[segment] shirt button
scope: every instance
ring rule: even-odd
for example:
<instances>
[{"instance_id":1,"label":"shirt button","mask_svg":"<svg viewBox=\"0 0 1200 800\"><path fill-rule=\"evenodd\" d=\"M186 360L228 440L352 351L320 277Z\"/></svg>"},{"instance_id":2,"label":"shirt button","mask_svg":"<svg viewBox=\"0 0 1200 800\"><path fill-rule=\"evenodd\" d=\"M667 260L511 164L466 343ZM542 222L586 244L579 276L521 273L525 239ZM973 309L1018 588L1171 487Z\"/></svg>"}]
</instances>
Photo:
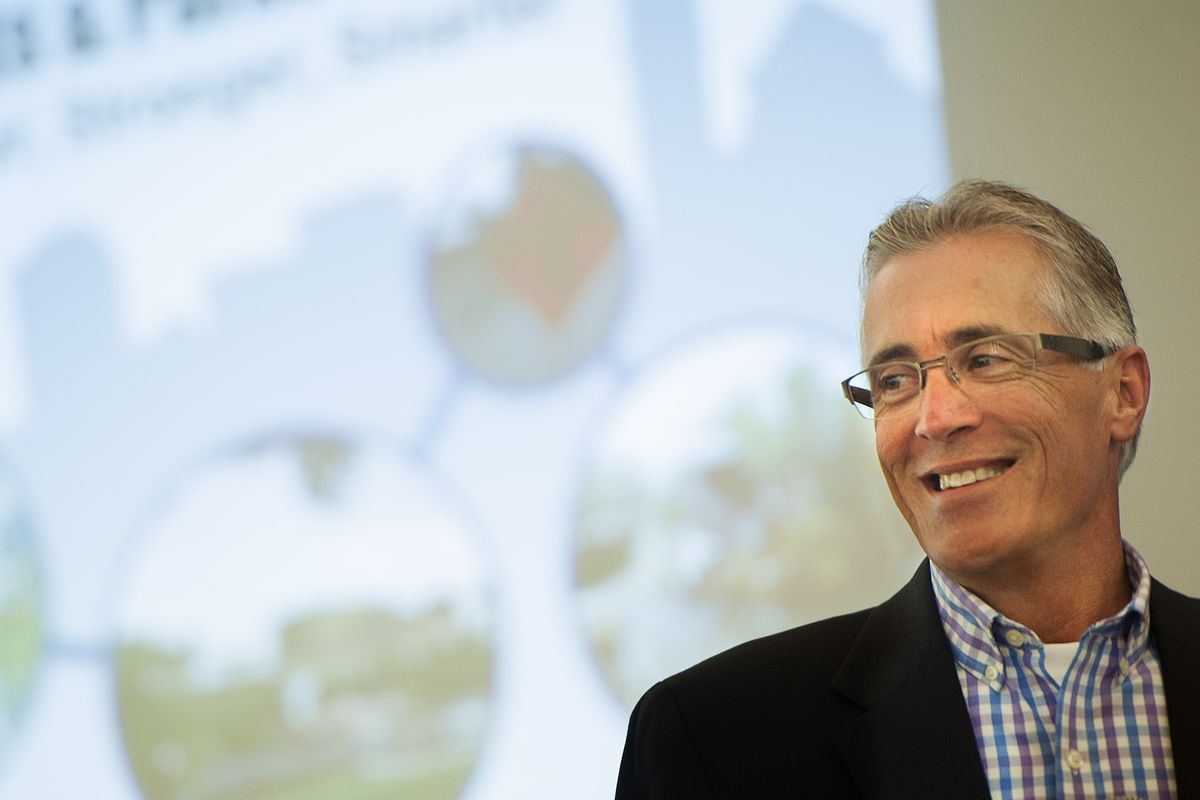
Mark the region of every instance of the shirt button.
<instances>
[{"instance_id":1,"label":"shirt button","mask_svg":"<svg viewBox=\"0 0 1200 800\"><path fill-rule=\"evenodd\" d=\"M1085 757L1077 750L1073 749L1067 752L1064 760L1067 767L1073 772L1079 772L1085 764Z\"/></svg>"},{"instance_id":2,"label":"shirt button","mask_svg":"<svg viewBox=\"0 0 1200 800\"><path fill-rule=\"evenodd\" d=\"M1126 658L1122 657L1119 661L1119 670L1122 676L1128 676L1130 669L1130 664Z\"/></svg>"},{"instance_id":3,"label":"shirt button","mask_svg":"<svg viewBox=\"0 0 1200 800\"><path fill-rule=\"evenodd\" d=\"M1018 631L1010 628L1005 635L1007 642L1014 647L1020 647L1024 644L1026 640L1023 634Z\"/></svg>"},{"instance_id":4,"label":"shirt button","mask_svg":"<svg viewBox=\"0 0 1200 800\"><path fill-rule=\"evenodd\" d=\"M986 667L985 673L986 679L990 682L996 681L1000 674L998 669L993 664Z\"/></svg>"}]
</instances>

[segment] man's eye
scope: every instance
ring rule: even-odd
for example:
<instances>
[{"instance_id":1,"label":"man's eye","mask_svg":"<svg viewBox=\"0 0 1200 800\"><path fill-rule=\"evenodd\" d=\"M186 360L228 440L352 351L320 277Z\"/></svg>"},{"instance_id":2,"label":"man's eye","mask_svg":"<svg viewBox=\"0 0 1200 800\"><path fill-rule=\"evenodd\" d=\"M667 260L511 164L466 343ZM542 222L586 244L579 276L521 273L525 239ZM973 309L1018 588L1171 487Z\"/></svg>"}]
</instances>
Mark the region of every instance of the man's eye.
<instances>
[{"instance_id":1,"label":"man's eye","mask_svg":"<svg viewBox=\"0 0 1200 800\"><path fill-rule=\"evenodd\" d=\"M986 371L992 369L1001 368L1013 363L1013 359L1005 354L993 351L987 352L979 352L970 355L967 360L967 369L971 371Z\"/></svg>"},{"instance_id":2,"label":"man's eye","mask_svg":"<svg viewBox=\"0 0 1200 800\"><path fill-rule=\"evenodd\" d=\"M914 377L907 372L899 371L897 372L888 372L880 374L873 392L880 394L893 394L904 391L910 384Z\"/></svg>"},{"instance_id":3,"label":"man's eye","mask_svg":"<svg viewBox=\"0 0 1200 800\"><path fill-rule=\"evenodd\" d=\"M980 354L971 356L968 362L968 367L973 370L984 369L994 364L997 357L991 354Z\"/></svg>"}]
</instances>

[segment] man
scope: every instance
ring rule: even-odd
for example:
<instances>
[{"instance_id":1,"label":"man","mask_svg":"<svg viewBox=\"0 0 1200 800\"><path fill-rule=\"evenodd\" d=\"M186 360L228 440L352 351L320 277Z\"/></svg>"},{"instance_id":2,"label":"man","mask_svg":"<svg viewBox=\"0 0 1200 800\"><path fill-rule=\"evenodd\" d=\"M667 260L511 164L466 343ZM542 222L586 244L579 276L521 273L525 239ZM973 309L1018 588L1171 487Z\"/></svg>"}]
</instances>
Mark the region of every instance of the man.
<instances>
[{"instance_id":1,"label":"man","mask_svg":"<svg viewBox=\"0 0 1200 800\"><path fill-rule=\"evenodd\" d=\"M1140 556L1120 536L1117 483L1131 461L1149 393L1150 374L1114 260L1101 242L1076 221L1038 198L1003 184L973 181L959 184L935 203L917 199L898 208L871 234L864 258L861 345L867 369L844 382L844 393L875 425L877 455L892 496L928 557L906 587L879 607L816 623L738 646L651 687L633 711L616 791L619 800L678 798L1200 798L1200 604L1151 579Z\"/></svg>"}]
</instances>

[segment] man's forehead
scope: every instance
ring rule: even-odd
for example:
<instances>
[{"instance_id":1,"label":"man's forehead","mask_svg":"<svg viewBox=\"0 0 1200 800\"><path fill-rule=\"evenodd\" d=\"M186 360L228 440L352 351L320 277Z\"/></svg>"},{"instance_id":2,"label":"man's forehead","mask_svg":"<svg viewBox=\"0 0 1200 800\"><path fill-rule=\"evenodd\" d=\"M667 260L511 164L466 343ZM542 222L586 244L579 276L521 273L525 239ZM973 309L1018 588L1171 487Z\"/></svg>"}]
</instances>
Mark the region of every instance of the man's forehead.
<instances>
[{"instance_id":1,"label":"man's forehead","mask_svg":"<svg viewBox=\"0 0 1200 800\"><path fill-rule=\"evenodd\" d=\"M1027 237L1004 230L986 230L949 238L923 249L897 254L881 265L868 284L864 302L860 344L865 364L939 354L973 339L1005 332L1037 332L1051 322L1041 300L1042 280L1048 267L1039 249Z\"/></svg>"}]
</instances>

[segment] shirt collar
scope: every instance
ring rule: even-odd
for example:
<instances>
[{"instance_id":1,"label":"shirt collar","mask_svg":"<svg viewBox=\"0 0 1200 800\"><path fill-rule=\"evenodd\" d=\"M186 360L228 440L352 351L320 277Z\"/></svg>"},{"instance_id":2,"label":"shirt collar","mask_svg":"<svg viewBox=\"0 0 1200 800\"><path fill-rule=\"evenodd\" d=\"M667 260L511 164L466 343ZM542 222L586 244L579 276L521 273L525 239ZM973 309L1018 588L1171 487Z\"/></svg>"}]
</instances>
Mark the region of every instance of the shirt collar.
<instances>
[{"instance_id":1,"label":"shirt collar","mask_svg":"<svg viewBox=\"0 0 1200 800\"><path fill-rule=\"evenodd\" d=\"M960 586L930 561L932 582L940 618L956 661L965 669L974 673L998 691L1004 680L1004 648L1027 642L1039 647L1043 644L1033 631L1001 614L976 595ZM1083 635L1083 641L1090 636L1117 637L1128 665L1136 664L1147 651L1149 636L1149 613L1150 575L1143 558L1128 542L1122 541L1127 578L1133 590L1131 598L1124 608L1116 614L1091 625Z\"/></svg>"}]
</instances>

